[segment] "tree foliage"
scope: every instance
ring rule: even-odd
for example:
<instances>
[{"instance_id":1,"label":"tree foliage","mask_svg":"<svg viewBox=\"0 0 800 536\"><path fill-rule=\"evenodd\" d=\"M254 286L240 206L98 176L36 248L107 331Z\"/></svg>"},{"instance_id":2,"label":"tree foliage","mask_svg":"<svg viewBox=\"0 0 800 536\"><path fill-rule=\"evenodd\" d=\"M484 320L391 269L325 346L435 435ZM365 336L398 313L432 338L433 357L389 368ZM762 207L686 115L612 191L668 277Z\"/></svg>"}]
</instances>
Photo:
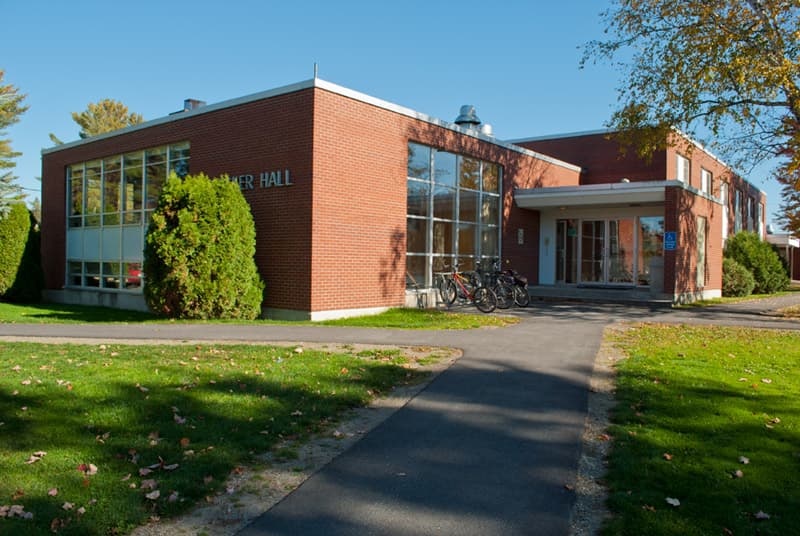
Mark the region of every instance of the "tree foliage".
<instances>
[{"instance_id":1,"label":"tree foliage","mask_svg":"<svg viewBox=\"0 0 800 536\"><path fill-rule=\"evenodd\" d=\"M176 318L256 318L260 313L264 285L255 266L255 226L247 203L238 186L225 178L211 179L204 175L187 175L183 180L173 173L168 179L160 195L158 205L153 213L145 241L144 262L145 285L144 294L149 307L157 313Z\"/></svg>"},{"instance_id":2,"label":"tree foliage","mask_svg":"<svg viewBox=\"0 0 800 536\"><path fill-rule=\"evenodd\" d=\"M10 140L5 138L5 128L18 122L20 117L28 108L21 103L26 98L15 86L3 83L5 72L0 68L0 217L6 215L14 201L23 198L21 187L14 182L16 179L11 170L15 165L14 159L21 154L12 150Z\"/></svg>"},{"instance_id":3,"label":"tree foliage","mask_svg":"<svg viewBox=\"0 0 800 536\"><path fill-rule=\"evenodd\" d=\"M143 122L143 118L140 114L129 112L127 106L120 102L112 99L104 99L96 103L89 103L86 110L80 113L72 112L72 118L81 128L79 134L80 138L86 138L104 133L113 131ZM51 134L51 140L58 145L60 140Z\"/></svg>"},{"instance_id":4,"label":"tree foliage","mask_svg":"<svg viewBox=\"0 0 800 536\"><path fill-rule=\"evenodd\" d=\"M752 274L755 282L754 292L761 294L772 293L786 289L789 284L789 277L779 256L769 243L762 241L757 233L742 231L729 238L726 242L724 256L733 259Z\"/></svg>"},{"instance_id":5,"label":"tree foliage","mask_svg":"<svg viewBox=\"0 0 800 536\"><path fill-rule=\"evenodd\" d=\"M615 62L620 68L623 82L619 90L619 104L608 125L622 132L622 143L634 144L644 156L663 147L672 128L678 128L695 139L701 127L708 130L718 142L717 147L735 166L752 165L779 156L780 164L775 176L795 192L800 186L800 33L800 4L795 0L615 0L613 7L602 13L609 39L587 43L582 64L594 60Z\"/></svg>"},{"instance_id":6,"label":"tree foliage","mask_svg":"<svg viewBox=\"0 0 800 536\"><path fill-rule=\"evenodd\" d=\"M32 302L40 299L43 286L43 276L41 265L39 231L32 215L23 202L14 202L5 216L0 218L0 273L0 296L7 300L16 301Z\"/></svg>"},{"instance_id":7,"label":"tree foliage","mask_svg":"<svg viewBox=\"0 0 800 536\"><path fill-rule=\"evenodd\" d=\"M751 272L732 258L726 257L723 260L722 287L722 296L727 297L743 297L751 294L755 286L755 281Z\"/></svg>"}]
</instances>

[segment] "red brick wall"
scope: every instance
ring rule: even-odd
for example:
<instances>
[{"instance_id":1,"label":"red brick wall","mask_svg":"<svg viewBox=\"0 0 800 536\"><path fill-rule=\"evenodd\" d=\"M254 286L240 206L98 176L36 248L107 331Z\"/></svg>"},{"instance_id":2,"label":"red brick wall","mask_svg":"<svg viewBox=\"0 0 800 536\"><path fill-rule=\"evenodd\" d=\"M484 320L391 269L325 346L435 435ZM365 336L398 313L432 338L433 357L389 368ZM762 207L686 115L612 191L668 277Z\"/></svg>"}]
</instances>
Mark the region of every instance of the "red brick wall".
<instances>
[{"instance_id":1,"label":"red brick wall","mask_svg":"<svg viewBox=\"0 0 800 536\"><path fill-rule=\"evenodd\" d=\"M404 304L405 275L406 189L407 143L412 141L498 163L503 167L503 254L520 270L537 280L539 213L516 208L513 203L513 188L578 184L577 171L320 88L312 88L199 114L47 154L43 158L43 224L42 241L48 289L58 289L64 286L66 198L64 169L70 164L181 141L191 142L190 173L254 175L257 180L260 172L290 169L293 186L244 190L256 223L257 244L256 261L266 285L265 307L315 312L319 311L389 306ZM517 229L524 229L525 245L516 244Z\"/></svg>"},{"instance_id":2,"label":"red brick wall","mask_svg":"<svg viewBox=\"0 0 800 536\"><path fill-rule=\"evenodd\" d=\"M580 185L618 182L624 177L633 182L642 181L664 180L665 156L663 152L656 153L650 161L639 158L633 149L621 154L619 143L611 139L604 133L565 137L557 139L528 141L518 143L524 147L572 163L581 167Z\"/></svg>"},{"instance_id":3,"label":"red brick wall","mask_svg":"<svg viewBox=\"0 0 800 536\"><path fill-rule=\"evenodd\" d=\"M58 289L64 286L65 252L65 169L69 164L187 140L191 143L190 174L203 172L212 177L224 174L258 174L263 171L290 169L293 186L280 188L257 188L245 191L256 225L257 242L256 261L266 285L267 302L271 307L306 309L310 303L307 290L310 285L310 274L312 155L312 125L313 91L305 90L185 118L43 155L43 202L42 249L47 289Z\"/></svg>"}]
</instances>

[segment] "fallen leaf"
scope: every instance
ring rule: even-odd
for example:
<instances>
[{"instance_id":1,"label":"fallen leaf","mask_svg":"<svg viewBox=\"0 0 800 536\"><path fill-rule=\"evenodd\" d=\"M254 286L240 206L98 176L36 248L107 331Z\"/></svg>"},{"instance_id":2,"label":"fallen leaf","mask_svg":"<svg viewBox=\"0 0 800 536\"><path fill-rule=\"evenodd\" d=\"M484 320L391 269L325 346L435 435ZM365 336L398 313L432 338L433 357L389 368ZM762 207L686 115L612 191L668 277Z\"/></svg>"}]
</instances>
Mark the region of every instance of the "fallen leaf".
<instances>
[{"instance_id":1,"label":"fallen leaf","mask_svg":"<svg viewBox=\"0 0 800 536\"><path fill-rule=\"evenodd\" d=\"M642 506L642 509L647 511L654 512L656 511L655 507L646 504Z\"/></svg>"},{"instance_id":2,"label":"fallen leaf","mask_svg":"<svg viewBox=\"0 0 800 536\"><path fill-rule=\"evenodd\" d=\"M26 379L26 380L21 381L21 384L25 386L32 384L30 379Z\"/></svg>"},{"instance_id":3,"label":"fallen leaf","mask_svg":"<svg viewBox=\"0 0 800 536\"><path fill-rule=\"evenodd\" d=\"M48 491L48 495L51 496L55 496L58 494L58 490L57 488L53 488Z\"/></svg>"},{"instance_id":4,"label":"fallen leaf","mask_svg":"<svg viewBox=\"0 0 800 536\"><path fill-rule=\"evenodd\" d=\"M168 498L168 502L175 502L178 500L179 496L178 492L174 491L172 491Z\"/></svg>"},{"instance_id":5,"label":"fallen leaf","mask_svg":"<svg viewBox=\"0 0 800 536\"><path fill-rule=\"evenodd\" d=\"M186 418L184 418L177 414L174 414L173 416L174 420L177 424L181 424L181 425L186 423Z\"/></svg>"},{"instance_id":6,"label":"fallen leaf","mask_svg":"<svg viewBox=\"0 0 800 536\"><path fill-rule=\"evenodd\" d=\"M303 414L303 412L299 410L296 410L291 413L291 416L302 416Z\"/></svg>"},{"instance_id":7,"label":"fallen leaf","mask_svg":"<svg viewBox=\"0 0 800 536\"><path fill-rule=\"evenodd\" d=\"M142 392L145 393L149 392L149 389L146 387L139 385L141 384L136 384L136 388Z\"/></svg>"},{"instance_id":8,"label":"fallen leaf","mask_svg":"<svg viewBox=\"0 0 800 536\"><path fill-rule=\"evenodd\" d=\"M146 494L145 497L146 498L150 500L155 500L159 498L160 496L160 492L159 490L155 490L150 493Z\"/></svg>"},{"instance_id":9,"label":"fallen leaf","mask_svg":"<svg viewBox=\"0 0 800 536\"><path fill-rule=\"evenodd\" d=\"M765 520L770 519L770 515L760 510L755 514L754 515L755 519L760 520Z\"/></svg>"},{"instance_id":10,"label":"fallen leaf","mask_svg":"<svg viewBox=\"0 0 800 536\"><path fill-rule=\"evenodd\" d=\"M25 495L24 491L20 489L17 489L12 495L12 501L16 501L21 498Z\"/></svg>"},{"instance_id":11,"label":"fallen leaf","mask_svg":"<svg viewBox=\"0 0 800 536\"><path fill-rule=\"evenodd\" d=\"M206 485L210 483L214 480L213 476L205 476L203 480Z\"/></svg>"},{"instance_id":12,"label":"fallen leaf","mask_svg":"<svg viewBox=\"0 0 800 536\"><path fill-rule=\"evenodd\" d=\"M601 434L596 438L602 441L609 441L611 438L612 437L608 434L605 433Z\"/></svg>"},{"instance_id":13,"label":"fallen leaf","mask_svg":"<svg viewBox=\"0 0 800 536\"><path fill-rule=\"evenodd\" d=\"M47 453L43 451L38 451L33 453L25 463L28 464L32 464L41 460Z\"/></svg>"},{"instance_id":14,"label":"fallen leaf","mask_svg":"<svg viewBox=\"0 0 800 536\"><path fill-rule=\"evenodd\" d=\"M743 478L744 474L742 470L737 470L731 475L736 478Z\"/></svg>"},{"instance_id":15,"label":"fallen leaf","mask_svg":"<svg viewBox=\"0 0 800 536\"><path fill-rule=\"evenodd\" d=\"M750 463L750 459L744 456L740 456L739 458L739 462L742 464L746 464L745 465Z\"/></svg>"},{"instance_id":16,"label":"fallen leaf","mask_svg":"<svg viewBox=\"0 0 800 536\"><path fill-rule=\"evenodd\" d=\"M22 367L19 365L17 365L11 368L12 371L18 372L22 370Z\"/></svg>"},{"instance_id":17,"label":"fallen leaf","mask_svg":"<svg viewBox=\"0 0 800 536\"><path fill-rule=\"evenodd\" d=\"M172 471L178 468L179 466L178 462L173 464L165 465L162 468L163 470L168 471Z\"/></svg>"},{"instance_id":18,"label":"fallen leaf","mask_svg":"<svg viewBox=\"0 0 800 536\"><path fill-rule=\"evenodd\" d=\"M66 510L70 510L73 509L74 505L75 504L68 502L64 502L62 506L62 509Z\"/></svg>"},{"instance_id":19,"label":"fallen leaf","mask_svg":"<svg viewBox=\"0 0 800 536\"><path fill-rule=\"evenodd\" d=\"M140 476L146 476L153 472L152 471L152 470L148 468L140 468L139 471L138 470Z\"/></svg>"},{"instance_id":20,"label":"fallen leaf","mask_svg":"<svg viewBox=\"0 0 800 536\"><path fill-rule=\"evenodd\" d=\"M181 448L185 448L189 446L190 444L190 439L185 437L180 439L180 444Z\"/></svg>"},{"instance_id":21,"label":"fallen leaf","mask_svg":"<svg viewBox=\"0 0 800 536\"><path fill-rule=\"evenodd\" d=\"M663 456L663 457L665 460L670 461L673 459L673 455L672 455L668 453L664 453Z\"/></svg>"},{"instance_id":22,"label":"fallen leaf","mask_svg":"<svg viewBox=\"0 0 800 536\"><path fill-rule=\"evenodd\" d=\"M131 477L132 476L131 473L129 473L120 480L122 481L128 481Z\"/></svg>"},{"instance_id":23,"label":"fallen leaf","mask_svg":"<svg viewBox=\"0 0 800 536\"><path fill-rule=\"evenodd\" d=\"M672 506L677 507L681 504L679 500L675 498L667 497L666 500L666 502Z\"/></svg>"},{"instance_id":24,"label":"fallen leaf","mask_svg":"<svg viewBox=\"0 0 800 536\"><path fill-rule=\"evenodd\" d=\"M147 479L142 481L140 484L140 489L155 490L158 486L158 482L154 479Z\"/></svg>"},{"instance_id":25,"label":"fallen leaf","mask_svg":"<svg viewBox=\"0 0 800 536\"><path fill-rule=\"evenodd\" d=\"M771 384L772 382L772 380L767 378L763 378L761 381L766 384Z\"/></svg>"}]
</instances>

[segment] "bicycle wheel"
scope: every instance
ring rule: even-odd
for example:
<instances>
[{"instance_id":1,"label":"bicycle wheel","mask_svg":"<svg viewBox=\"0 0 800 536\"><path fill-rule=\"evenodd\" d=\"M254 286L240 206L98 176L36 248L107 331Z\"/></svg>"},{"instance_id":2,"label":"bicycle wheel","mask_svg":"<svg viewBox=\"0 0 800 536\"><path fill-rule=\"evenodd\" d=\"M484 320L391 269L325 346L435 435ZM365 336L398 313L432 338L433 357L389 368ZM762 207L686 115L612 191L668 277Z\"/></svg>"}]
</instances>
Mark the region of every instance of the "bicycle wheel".
<instances>
[{"instance_id":1,"label":"bicycle wheel","mask_svg":"<svg viewBox=\"0 0 800 536\"><path fill-rule=\"evenodd\" d=\"M517 306L522 307L527 307L530 302L530 296L527 288L515 285L513 289L514 293L514 302Z\"/></svg>"},{"instance_id":2,"label":"bicycle wheel","mask_svg":"<svg viewBox=\"0 0 800 536\"><path fill-rule=\"evenodd\" d=\"M443 301L447 306L451 306L455 301L458 293L457 288L455 282L451 280L447 280L443 286L444 290L442 291L441 296Z\"/></svg>"},{"instance_id":3,"label":"bicycle wheel","mask_svg":"<svg viewBox=\"0 0 800 536\"><path fill-rule=\"evenodd\" d=\"M437 285L438 292L442 302L447 302L447 290L449 279L444 275L438 276Z\"/></svg>"},{"instance_id":4,"label":"bicycle wheel","mask_svg":"<svg viewBox=\"0 0 800 536\"><path fill-rule=\"evenodd\" d=\"M506 309L515 303L514 288L512 285L499 281L493 289L496 295L497 301L497 308L502 309Z\"/></svg>"},{"instance_id":5,"label":"bicycle wheel","mask_svg":"<svg viewBox=\"0 0 800 536\"><path fill-rule=\"evenodd\" d=\"M473 302L478 309L482 312L487 313L494 311L497 305L497 298L494 292L490 289L486 287L479 287L474 291L473 298Z\"/></svg>"}]
</instances>

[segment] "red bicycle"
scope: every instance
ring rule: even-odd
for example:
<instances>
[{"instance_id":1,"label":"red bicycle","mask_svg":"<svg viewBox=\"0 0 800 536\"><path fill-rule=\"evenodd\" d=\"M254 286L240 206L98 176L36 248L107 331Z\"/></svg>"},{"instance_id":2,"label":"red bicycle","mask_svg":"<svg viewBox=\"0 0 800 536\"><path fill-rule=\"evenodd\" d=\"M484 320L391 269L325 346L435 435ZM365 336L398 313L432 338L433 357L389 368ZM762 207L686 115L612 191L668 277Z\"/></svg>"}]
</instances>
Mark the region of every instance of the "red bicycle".
<instances>
[{"instance_id":1,"label":"red bicycle","mask_svg":"<svg viewBox=\"0 0 800 536\"><path fill-rule=\"evenodd\" d=\"M483 285L480 279L477 275L471 276L464 272L459 272L456 265L450 275L445 281L440 290L442 298L449 307L457 300L474 304L480 312L489 313L495 310L497 306L497 296L491 289Z\"/></svg>"}]
</instances>

